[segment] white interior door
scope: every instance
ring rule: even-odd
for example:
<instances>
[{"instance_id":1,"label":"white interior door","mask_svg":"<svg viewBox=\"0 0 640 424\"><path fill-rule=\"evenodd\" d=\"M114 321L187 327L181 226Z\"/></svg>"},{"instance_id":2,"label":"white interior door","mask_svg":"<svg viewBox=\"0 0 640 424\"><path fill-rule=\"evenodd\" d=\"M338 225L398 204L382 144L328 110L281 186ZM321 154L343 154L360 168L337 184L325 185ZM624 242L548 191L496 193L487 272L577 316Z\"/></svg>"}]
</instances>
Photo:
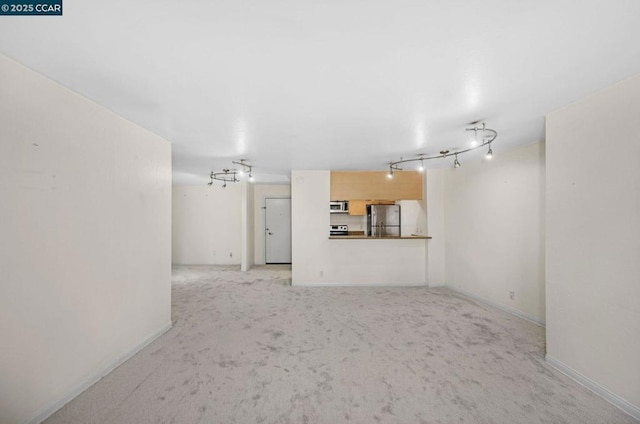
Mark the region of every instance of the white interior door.
<instances>
[{"instance_id":1,"label":"white interior door","mask_svg":"<svg viewBox=\"0 0 640 424\"><path fill-rule=\"evenodd\" d=\"M265 198L265 205L266 214L265 219L265 262L268 264L285 263L291 263L291 198Z\"/></svg>"}]
</instances>

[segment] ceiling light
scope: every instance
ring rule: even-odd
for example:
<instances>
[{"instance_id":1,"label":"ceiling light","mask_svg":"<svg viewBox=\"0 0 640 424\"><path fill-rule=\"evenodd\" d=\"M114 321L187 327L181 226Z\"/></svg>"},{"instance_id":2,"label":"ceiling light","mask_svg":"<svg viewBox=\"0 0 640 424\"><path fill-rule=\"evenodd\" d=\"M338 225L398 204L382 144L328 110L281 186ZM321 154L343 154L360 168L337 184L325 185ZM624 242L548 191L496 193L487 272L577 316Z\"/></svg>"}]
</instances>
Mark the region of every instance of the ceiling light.
<instances>
[{"instance_id":1,"label":"ceiling light","mask_svg":"<svg viewBox=\"0 0 640 424\"><path fill-rule=\"evenodd\" d=\"M394 176L394 171L397 170L401 170L403 169L399 167L398 168L397 163L390 162L389 165L389 171L387 175L387 178L392 179ZM402 162L402 157L401 160ZM415 159L418 160L420 159Z\"/></svg>"},{"instance_id":2,"label":"ceiling light","mask_svg":"<svg viewBox=\"0 0 640 424\"><path fill-rule=\"evenodd\" d=\"M240 165L242 168L238 170L236 169L228 169L226 168L219 172L215 172L211 171L210 176L210 181L207 185L212 186L215 180L223 182L222 188L226 188L227 183L231 182L235 183L240 181L239 177L243 176L243 175L248 173L250 182L254 182L254 178L252 174L252 170L253 166L248 163L246 159L242 159L238 162L236 161L232 161L233 164Z\"/></svg>"},{"instance_id":3,"label":"ceiling light","mask_svg":"<svg viewBox=\"0 0 640 424\"><path fill-rule=\"evenodd\" d=\"M493 152L491 148L491 144L489 142L489 149L485 157L487 158L485 159L492 159L493 157Z\"/></svg>"},{"instance_id":4,"label":"ceiling light","mask_svg":"<svg viewBox=\"0 0 640 424\"><path fill-rule=\"evenodd\" d=\"M224 169L220 172L215 172L211 171L210 176L210 181L207 185L212 186L215 180L223 182L222 188L226 188L228 182L238 182L237 175L237 171L234 169Z\"/></svg>"},{"instance_id":5,"label":"ceiling light","mask_svg":"<svg viewBox=\"0 0 640 424\"><path fill-rule=\"evenodd\" d=\"M249 174L249 182L254 182L254 178L252 174Z\"/></svg>"},{"instance_id":6,"label":"ceiling light","mask_svg":"<svg viewBox=\"0 0 640 424\"><path fill-rule=\"evenodd\" d=\"M455 155L454 164L454 168L457 168L461 166L458 156L459 155L482 147L488 145L489 149L486 155L487 159L491 159L493 155L491 144L497 137L498 133L494 130L486 127L486 123L482 123L481 127L477 126L478 122L472 122L473 127L465 128L465 131L473 131L474 135L473 146L468 148L464 148L460 150L453 150L443 149L437 154L427 156L424 154L418 154L417 157L409 159L403 159L402 157L397 161L389 163L390 173L389 171L388 177L392 179L394 170L401 170L400 165L404 163L419 161L420 163L418 170L424 170L424 160L440 159ZM480 144L478 137L478 132L480 132L482 141Z\"/></svg>"},{"instance_id":7,"label":"ceiling light","mask_svg":"<svg viewBox=\"0 0 640 424\"><path fill-rule=\"evenodd\" d=\"M242 167L237 172L238 175L242 177L243 175L247 173L251 176L252 171L252 167L251 165L247 163L247 159L241 159L238 161L232 161L233 164L239 165Z\"/></svg>"}]
</instances>

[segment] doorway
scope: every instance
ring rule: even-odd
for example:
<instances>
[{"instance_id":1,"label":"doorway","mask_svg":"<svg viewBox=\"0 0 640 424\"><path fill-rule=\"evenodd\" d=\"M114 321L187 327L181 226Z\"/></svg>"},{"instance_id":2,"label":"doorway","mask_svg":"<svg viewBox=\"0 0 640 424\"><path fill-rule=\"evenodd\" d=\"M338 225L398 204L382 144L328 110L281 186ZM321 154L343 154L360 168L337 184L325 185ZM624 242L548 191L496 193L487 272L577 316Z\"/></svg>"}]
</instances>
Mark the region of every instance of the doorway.
<instances>
[{"instance_id":1,"label":"doorway","mask_svg":"<svg viewBox=\"0 0 640 424\"><path fill-rule=\"evenodd\" d=\"M290 264L292 255L291 252L291 198L265 198L265 264Z\"/></svg>"}]
</instances>

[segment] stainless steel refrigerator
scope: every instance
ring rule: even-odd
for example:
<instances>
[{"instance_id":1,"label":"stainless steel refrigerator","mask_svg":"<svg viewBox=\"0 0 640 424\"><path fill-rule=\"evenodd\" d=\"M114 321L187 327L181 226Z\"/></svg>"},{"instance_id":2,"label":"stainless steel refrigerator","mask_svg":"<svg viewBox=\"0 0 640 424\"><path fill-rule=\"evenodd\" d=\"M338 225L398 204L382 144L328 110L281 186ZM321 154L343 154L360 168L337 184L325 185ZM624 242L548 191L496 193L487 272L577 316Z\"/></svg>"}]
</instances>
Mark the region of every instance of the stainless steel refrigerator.
<instances>
[{"instance_id":1,"label":"stainless steel refrigerator","mask_svg":"<svg viewBox=\"0 0 640 424\"><path fill-rule=\"evenodd\" d=\"M401 233L400 232L400 205L367 205L367 223L368 235L372 237L400 237Z\"/></svg>"}]
</instances>

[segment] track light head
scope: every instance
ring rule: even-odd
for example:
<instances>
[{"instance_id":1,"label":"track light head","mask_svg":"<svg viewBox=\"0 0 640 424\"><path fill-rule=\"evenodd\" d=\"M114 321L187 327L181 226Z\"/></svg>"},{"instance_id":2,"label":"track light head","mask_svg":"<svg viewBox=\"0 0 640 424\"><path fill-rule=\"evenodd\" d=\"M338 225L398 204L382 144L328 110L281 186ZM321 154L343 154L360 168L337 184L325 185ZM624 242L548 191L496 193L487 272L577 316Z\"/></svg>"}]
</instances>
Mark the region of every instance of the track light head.
<instances>
[{"instance_id":1,"label":"track light head","mask_svg":"<svg viewBox=\"0 0 640 424\"><path fill-rule=\"evenodd\" d=\"M454 168L459 168L461 165L458 159L458 155L456 153L454 163Z\"/></svg>"},{"instance_id":2,"label":"track light head","mask_svg":"<svg viewBox=\"0 0 640 424\"><path fill-rule=\"evenodd\" d=\"M470 143L472 147L476 147L478 144L478 140L477 131L478 131L476 127L475 126L473 130L474 132L474 137Z\"/></svg>"}]
</instances>

